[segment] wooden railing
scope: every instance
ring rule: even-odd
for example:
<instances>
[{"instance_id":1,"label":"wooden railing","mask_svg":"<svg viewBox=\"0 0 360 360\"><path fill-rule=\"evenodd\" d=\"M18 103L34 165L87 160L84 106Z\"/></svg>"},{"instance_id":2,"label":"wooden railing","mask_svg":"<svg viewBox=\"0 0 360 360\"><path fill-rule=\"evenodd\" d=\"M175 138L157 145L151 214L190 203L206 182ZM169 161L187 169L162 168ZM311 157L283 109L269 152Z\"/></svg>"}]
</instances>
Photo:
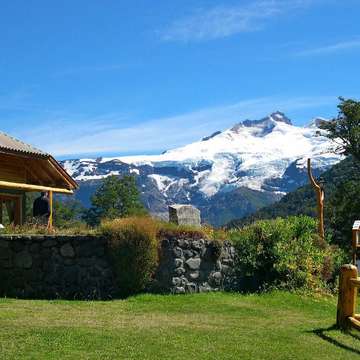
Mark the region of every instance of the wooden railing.
<instances>
[{"instance_id":1,"label":"wooden railing","mask_svg":"<svg viewBox=\"0 0 360 360\"><path fill-rule=\"evenodd\" d=\"M358 289L360 286L360 279L358 276L358 271L356 266L349 264L342 266L340 270L339 288L339 292L337 312L337 326L343 330L347 330L352 327L360 330L360 314L356 314L356 310Z\"/></svg>"},{"instance_id":2,"label":"wooden railing","mask_svg":"<svg viewBox=\"0 0 360 360\"><path fill-rule=\"evenodd\" d=\"M352 327L360 330L360 314L356 314L358 288L360 288L360 277L358 277L357 258L357 252L360 247L360 220L356 220L353 225L352 232L352 264L343 265L340 270L339 287L339 293L337 311L337 326L343 330L346 330Z\"/></svg>"}]
</instances>

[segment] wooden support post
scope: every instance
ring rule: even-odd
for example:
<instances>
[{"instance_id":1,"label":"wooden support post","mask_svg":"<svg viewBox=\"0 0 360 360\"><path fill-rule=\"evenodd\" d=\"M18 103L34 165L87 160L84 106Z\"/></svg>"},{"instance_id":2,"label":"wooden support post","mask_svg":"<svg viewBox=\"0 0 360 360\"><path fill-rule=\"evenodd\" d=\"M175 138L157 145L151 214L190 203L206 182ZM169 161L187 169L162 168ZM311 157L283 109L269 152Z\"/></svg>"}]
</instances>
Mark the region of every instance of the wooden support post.
<instances>
[{"instance_id":1,"label":"wooden support post","mask_svg":"<svg viewBox=\"0 0 360 360\"><path fill-rule=\"evenodd\" d=\"M15 220L14 212L14 202L11 200L7 200L5 203L6 208L9 220L9 223L14 225L14 218Z\"/></svg>"},{"instance_id":2,"label":"wooden support post","mask_svg":"<svg viewBox=\"0 0 360 360\"><path fill-rule=\"evenodd\" d=\"M53 230L53 191L49 191L49 199L50 209L50 213L48 223L48 230L51 231Z\"/></svg>"},{"instance_id":3,"label":"wooden support post","mask_svg":"<svg viewBox=\"0 0 360 360\"><path fill-rule=\"evenodd\" d=\"M356 267L356 263L357 259L356 257L357 245L357 231L353 229L352 232L352 262Z\"/></svg>"},{"instance_id":4,"label":"wooden support post","mask_svg":"<svg viewBox=\"0 0 360 360\"><path fill-rule=\"evenodd\" d=\"M357 259L358 239L360 231L360 220L355 220L353 224L352 231L352 255L353 265L357 266Z\"/></svg>"},{"instance_id":5,"label":"wooden support post","mask_svg":"<svg viewBox=\"0 0 360 360\"><path fill-rule=\"evenodd\" d=\"M357 288L351 283L350 279L356 279L358 275L357 268L356 266L348 264L341 266L340 272L339 287L339 292L337 310L337 326L343 330L347 330L350 326L350 322L349 317L354 318L355 316L357 292Z\"/></svg>"},{"instance_id":6,"label":"wooden support post","mask_svg":"<svg viewBox=\"0 0 360 360\"><path fill-rule=\"evenodd\" d=\"M21 199L20 197L16 197L13 202L14 206L14 223L16 226L21 225L22 225L22 208Z\"/></svg>"},{"instance_id":7,"label":"wooden support post","mask_svg":"<svg viewBox=\"0 0 360 360\"><path fill-rule=\"evenodd\" d=\"M24 192L21 198L21 206L22 220L21 218L22 222L22 224L23 226L26 222L26 211L27 197L26 192Z\"/></svg>"}]
</instances>

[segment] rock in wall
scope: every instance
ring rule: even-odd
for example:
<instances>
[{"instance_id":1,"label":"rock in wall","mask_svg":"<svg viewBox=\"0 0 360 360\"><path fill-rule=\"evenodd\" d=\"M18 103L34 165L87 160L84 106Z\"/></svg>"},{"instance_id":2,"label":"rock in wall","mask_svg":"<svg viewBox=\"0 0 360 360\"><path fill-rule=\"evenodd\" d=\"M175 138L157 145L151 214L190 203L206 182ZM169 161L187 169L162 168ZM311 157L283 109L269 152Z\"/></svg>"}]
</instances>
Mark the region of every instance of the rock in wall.
<instances>
[{"instance_id":1,"label":"rock in wall","mask_svg":"<svg viewBox=\"0 0 360 360\"><path fill-rule=\"evenodd\" d=\"M176 236L178 237L169 237L161 241L161 254L159 267L155 277L156 281L155 284L160 291L169 292L176 294L187 293L215 291L230 289L234 276L233 269L235 254L235 250L231 243L227 241L213 241L205 240L201 238L197 239Z\"/></svg>"},{"instance_id":2,"label":"rock in wall","mask_svg":"<svg viewBox=\"0 0 360 360\"><path fill-rule=\"evenodd\" d=\"M114 291L113 274L105 255L106 245L105 239L94 236L0 236L0 290L2 295L14 297L84 299L112 298Z\"/></svg>"}]
</instances>

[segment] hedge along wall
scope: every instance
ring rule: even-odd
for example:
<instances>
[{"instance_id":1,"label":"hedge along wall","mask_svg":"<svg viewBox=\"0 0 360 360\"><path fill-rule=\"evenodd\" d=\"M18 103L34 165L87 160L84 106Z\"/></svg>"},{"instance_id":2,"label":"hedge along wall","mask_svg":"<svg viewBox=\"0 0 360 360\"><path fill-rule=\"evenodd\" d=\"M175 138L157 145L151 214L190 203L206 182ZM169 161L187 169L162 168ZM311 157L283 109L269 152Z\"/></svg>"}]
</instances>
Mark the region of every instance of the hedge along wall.
<instances>
[{"instance_id":1,"label":"hedge along wall","mask_svg":"<svg viewBox=\"0 0 360 360\"><path fill-rule=\"evenodd\" d=\"M107 254L107 240L98 236L45 236L41 235L31 236L5 236L0 236L0 296L27 298L103 299L110 299L118 296L116 282ZM234 250L230 243L225 242L219 246L203 239L191 239L184 237L169 237L160 242L160 260L153 284L149 287L149 291L158 291L168 293L180 293L210 291L224 289L230 285L232 277L232 267L234 259Z\"/></svg>"}]
</instances>

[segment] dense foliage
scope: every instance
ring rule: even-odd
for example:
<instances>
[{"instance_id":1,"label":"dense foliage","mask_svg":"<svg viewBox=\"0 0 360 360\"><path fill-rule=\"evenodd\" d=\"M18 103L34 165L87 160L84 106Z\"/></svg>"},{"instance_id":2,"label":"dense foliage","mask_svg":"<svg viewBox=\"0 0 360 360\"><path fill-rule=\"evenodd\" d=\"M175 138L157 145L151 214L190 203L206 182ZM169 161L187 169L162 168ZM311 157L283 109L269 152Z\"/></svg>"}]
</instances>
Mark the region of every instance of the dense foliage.
<instances>
[{"instance_id":1,"label":"dense foliage","mask_svg":"<svg viewBox=\"0 0 360 360\"><path fill-rule=\"evenodd\" d=\"M360 219L360 180L349 179L338 186L336 190L328 200L328 203L325 209L325 214L328 233L331 234L333 242L348 250L350 249L352 236L352 228L354 221Z\"/></svg>"},{"instance_id":2,"label":"dense foliage","mask_svg":"<svg viewBox=\"0 0 360 360\"><path fill-rule=\"evenodd\" d=\"M322 129L327 131L327 136L334 141L336 145L335 152L337 152L346 155L351 155L358 161L360 161L360 102L350 99L340 98L340 103L338 106L339 110L339 114L337 118L330 121L323 121L320 126Z\"/></svg>"},{"instance_id":3,"label":"dense foliage","mask_svg":"<svg viewBox=\"0 0 360 360\"><path fill-rule=\"evenodd\" d=\"M124 297L141 292L149 284L158 264L158 243L156 238L158 229L157 223L149 217L137 217L133 218L116 219L111 221L107 221L102 224L100 231L108 242L108 255L112 264L120 292L120 296Z\"/></svg>"},{"instance_id":4,"label":"dense foliage","mask_svg":"<svg viewBox=\"0 0 360 360\"><path fill-rule=\"evenodd\" d=\"M69 199L65 201L55 200L54 203L54 217L53 215L54 222L54 226L58 228L68 228L72 227L81 226L81 217L85 210L81 203L78 201L73 199Z\"/></svg>"},{"instance_id":5,"label":"dense foliage","mask_svg":"<svg viewBox=\"0 0 360 360\"><path fill-rule=\"evenodd\" d=\"M322 176L325 181L325 228L326 232L331 238L331 242L347 250L351 245L351 233L352 223L360 217L360 201L355 201L360 198L360 184L357 166L350 156L322 174ZM289 216L300 215L307 215L312 217L316 217L316 197L313 189L311 185L306 185L286 195L278 202L268 207L264 207L247 218L235 220L228 224L228 228L240 228L257 220L266 219L273 219L279 217L285 218Z\"/></svg>"},{"instance_id":6,"label":"dense foliage","mask_svg":"<svg viewBox=\"0 0 360 360\"><path fill-rule=\"evenodd\" d=\"M241 187L230 192L232 193L220 191L209 199L203 201L201 205L201 214L203 219L215 226L223 226L229 219L238 218L251 213L262 207L266 206L273 203L279 199L280 195L269 192L263 192L250 189L243 187Z\"/></svg>"},{"instance_id":7,"label":"dense foliage","mask_svg":"<svg viewBox=\"0 0 360 360\"><path fill-rule=\"evenodd\" d=\"M258 221L240 230L233 230L229 232L229 237L235 244L237 255L236 269L238 276L238 282L239 290L258 290L276 287L291 289L306 289L317 290L334 282L336 272L343 260L343 254L338 248L329 245L317 236L316 221L310 217L301 216L282 219Z\"/></svg>"},{"instance_id":8,"label":"dense foliage","mask_svg":"<svg viewBox=\"0 0 360 360\"><path fill-rule=\"evenodd\" d=\"M146 212L139 198L139 192L136 186L135 178L132 176L125 176L121 178L114 176L109 176L103 180L101 185L94 194L91 199L92 206L85 214L84 218L89 225L98 225L102 219L112 219L142 214Z\"/></svg>"}]
</instances>

